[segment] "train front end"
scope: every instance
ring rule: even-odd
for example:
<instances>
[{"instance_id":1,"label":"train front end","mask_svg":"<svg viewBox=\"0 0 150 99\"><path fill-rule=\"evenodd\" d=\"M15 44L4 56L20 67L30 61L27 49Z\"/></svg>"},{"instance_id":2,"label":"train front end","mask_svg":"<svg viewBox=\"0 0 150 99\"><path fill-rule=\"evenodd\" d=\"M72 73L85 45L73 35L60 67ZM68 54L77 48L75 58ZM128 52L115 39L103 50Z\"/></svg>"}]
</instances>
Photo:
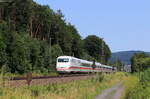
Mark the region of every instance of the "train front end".
<instances>
[{"instance_id":1,"label":"train front end","mask_svg":"<svg viewBox=\"0 0 150 99\"><path fill-rule=\"evenodd\" d=\"M57 58L56 68L57 72L61 74L64 73L70 73L72 71L69 70L71 57L67 56L61 56Z\"/></svg>"}]
</instances>

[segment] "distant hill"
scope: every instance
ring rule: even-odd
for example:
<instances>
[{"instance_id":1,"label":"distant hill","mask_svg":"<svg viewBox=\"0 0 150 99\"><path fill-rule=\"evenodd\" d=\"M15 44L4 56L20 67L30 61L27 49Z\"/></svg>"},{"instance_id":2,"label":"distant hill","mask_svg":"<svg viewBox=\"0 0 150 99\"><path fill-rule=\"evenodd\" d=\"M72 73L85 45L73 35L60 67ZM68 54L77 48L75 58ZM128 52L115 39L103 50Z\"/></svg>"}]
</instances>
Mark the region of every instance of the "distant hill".
<instances>
[{"instance_id":1,"label":"distant hill","mask_svg":"<svg viewBox=\"0 0 150 99\"><path fill-rule=\"evenodd\" d=\"M121 60L121 62L127 65L128 65L132 64L130 62L131 57L136 53L140 53L145 51L120 51L122 52L118 52L112 53L112 56L110 60L111 61L113 62L114 61L117 59ZM144 52L147 53L149 56L150 54L150 52Z\"/></svg>"}]
</instances>

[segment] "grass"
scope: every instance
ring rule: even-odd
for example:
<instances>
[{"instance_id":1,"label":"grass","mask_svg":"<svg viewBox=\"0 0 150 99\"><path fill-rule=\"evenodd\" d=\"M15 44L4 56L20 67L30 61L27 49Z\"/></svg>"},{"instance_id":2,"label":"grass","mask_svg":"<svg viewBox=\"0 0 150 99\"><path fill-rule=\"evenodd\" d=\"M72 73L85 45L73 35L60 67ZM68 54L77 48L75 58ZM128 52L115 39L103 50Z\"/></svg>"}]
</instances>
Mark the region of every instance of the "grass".
<instances>
[{"instance_id":1,"label":"grass","mask_svg":"<svg viewBox=\"0 0 150 99\"><path fill-rule=\"evenodd\" d=\"M34 77L39 76L55 76L60 75L56 72L44 73L36 72L32 72L32 76ZM27 73L23 74L16 74L8 73L2 74L1 72L1 77L4 77L7 79L10 79L10 77L26 77ZM3 75L4 76L2 76L2 75Z\"/></svg>"},{"instance_id":2,"label":"grass","mask_svg":"<svg viewBox=\"0 0 150 99\"><path fill-rule=\"evenodd\" d=\"M124 83L124 91L122 95L122 99L128 99L127 96L128 93L129 95L130 90L134 89L135 87L138 83L138 78L136 76L130 75L129 76L125 78Z\"/></svg>"},{"instance_id":3,"label":"grass","mask_svg":"<svg viewBox=\"0 0 150 99\"><path fill-rule=\"evenodd\" d=\"M59 84L52 84L44 86L38 86L22 87L18 88L2 87L1 85L0 90L0 98L3 99L93 99L96 95L100 94L101 91L112 86L121 81L126 77L124 73L117 73L109 75L107 74L98 74L97 76L90 79L85 80L75 81L67 83Z\"/></svg>"},{"instance_id":4,"label":"grass","mask_svg":"<svg viewBox=\"0 0 150 99\"><path fill-rule=\"evenodd\" d=\"M142 78L142 81L138 74L132 75L131 75L126 79L124 84L125 86L124 94L122 95L122 99L150 99L150 75L149 77L150 73L150 70L146 71L140 74L144 74Z\"/></svg>"}]
</instances>

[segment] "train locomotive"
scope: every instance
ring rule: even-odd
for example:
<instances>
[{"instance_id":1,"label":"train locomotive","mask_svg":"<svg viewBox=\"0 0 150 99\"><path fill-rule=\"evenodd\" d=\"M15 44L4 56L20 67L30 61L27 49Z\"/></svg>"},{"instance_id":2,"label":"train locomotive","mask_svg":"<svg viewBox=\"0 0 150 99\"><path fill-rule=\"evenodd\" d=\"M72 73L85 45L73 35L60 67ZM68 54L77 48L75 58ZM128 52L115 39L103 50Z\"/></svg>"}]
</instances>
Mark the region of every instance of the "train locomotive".
<instances>
[{"instance_id":1,"label":"train locomotive","mask_svg":"<svg viewBox=\"0 0 150 99\"><path fill-rule=\"evenodd\" d=\"M85 60L70 56L60 56L57 58L56 69L58 73L85 73L100 72L114 72L115 70L116 69L111 66L104 65L100 63L93 61L89 61Z\"/></svg>"}]
</instances>

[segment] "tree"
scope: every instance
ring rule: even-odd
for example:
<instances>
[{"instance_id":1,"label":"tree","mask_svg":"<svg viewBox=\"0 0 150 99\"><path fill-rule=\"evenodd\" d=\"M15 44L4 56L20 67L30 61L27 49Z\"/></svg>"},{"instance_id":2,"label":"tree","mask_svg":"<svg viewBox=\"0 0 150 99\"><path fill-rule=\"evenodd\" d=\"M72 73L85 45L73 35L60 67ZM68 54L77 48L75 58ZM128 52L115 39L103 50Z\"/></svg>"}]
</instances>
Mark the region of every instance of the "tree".
<instances>
[{"instance_id":1,"label":"tree","mask_svg":"<svg viewBox=\"0 0 150 99\"><path fill-rule=\"evenodd\" d=\"M141 71L143 71L149 68L150 68L150 57L145 57L147 58L141 58L140 60L140 64L142 67L141 66Z\"/></svg>"},{"instance_id":2,"label":"tree","mask_svg":"<svg viewBox=\"0 0 150 99\"><path fill-rule=\"evenodd\" d=\"M6 50L6 46L5 39L3 33L7 33L6 32L5 30L7 26L5 22L4 24L3 21L1 25L0 23L0 69L1 67L1 66L5 65L7 62L7 57Z\"/></svg>"},{"instance_id":3,"label":"tree","mask_svg":"<svg viewBox=\"0 0 150 99\"><path fill-rule=\"evenodd\" d=\"M103 55L104 59L104 63L107 63L109 59L111 56L111 51L108 45L106 44L105 43L104 50L104 57Z\"/></svg>"},{"instance_id":4,"label":"tree","mask_svg":"<svg viewBox=\"0 0 150 99\"><path fill-rule=\"evenodd\" d=\"M22 1L18 0L12 0L11 2L7 3L0 4L0 67L3 65L8 67L11 73L19 73L21 74L30 71L36 71L43 72L48 71L55 70L56 60L57 57L61 55L75 56L76 57L85 59L89 60L93 60L102 61L102 53L104 54L103 58L103 62L106 63L107 62L109 57L110 57L111 52L107 44L101 39L96 36L89 36L85 39L83 41L80 35L75 26L67 22L66 21L63 14L61 10L54 12L50 7L46 5L42 5L38 4L32 0L26 0ZM102 48L102 41L104 45ZM51 48L51 52L50 54L50 50ZM103 49L104 51L101 50Z\"/></svg>"},{"instance_id":5,"label":"tree","mask_svg":"<svg viewBox=\"0 0 150 99\"><path fill-rule=\"evenodd\" d=\"M81 58L83 54L82 46L82 42L81 37L75 27L76 26L74 26L69 23L67 26L68 26L68 32L72 34L72 35L71 39L72 37L71 42L71 52L72 54L71 55L76 57Z\"/></svg>"},{"instance_id":6,"label":"tree","mask_svg":"<svg viewBox=\"0 0 150 99\"><path fill-rule=\"evenodd\" d=\"M91 56L85 51L83 51L83 54L81 58L87 60L92 61L93 60L97 60L95 58Z\"/></svg>"},{"instance_id":7,"label":"tree","mask_svg":"<svg viewBox=\"0 0 150 99\"><path fill-rule=\"evenodd\" d=\"M114 64L112 65L116 67L118 71L122 71L123 67L123 63L118 59L114 62Z\"/></svg>"},{"instance_id":8,"label":"tree","mask_svg":"<svg viewBox=\"0 0 150 99\"><path fill-rule=\"evenodd\" d=\"M63 54L62 50L59 45L53 45L51 51L52 51L52 55L50 56L52 56L51 60L51 64L50 65L52 66L50 66L52 70L55 70L56 63L57 57L62 56L60 55L64 55Z\"/></svg>"},{"instance_id":9,"label":"tree","mask_svg":"<svg viewBox=\"0 0 150 99\"><path fill-rule=\"evenodd\" d=\"M132 73L140 71L141 65L140 66L141 62L141 59L144 58L148 58L149 56L145 53L136 53L132 56L131 61L131 69Z\"/></svg>"},{"instance_id":10,"label":"tree","mask_svg":"<svg viewBox=\"0 0 150 99\"><path fill-rule=\"evenodd\" d=\"M24 38L16 32L11 33L9 35L10 39L7 43L7 48L6 48L8 59L7 65L8 65L12 73L21 73L21 74L30 70L31 69L31 65L29 60L28 59L28 55L29 51L28 50L27 43L26 43Z\"/></svg>"},{"instance_id":11,"label":"tree","mask_svg":"<svg viewBox=\"0 0 150 99\"><path fill-rule=\"evenodd\" d=\"M94 35L91 35L87 37L84 39L84 48L88 54L96 59L97 61L105 63L109 60L107 59L110 58L111 54L110 49L109 48L103 40L98 37ZM104 62L105 59L106 62ZM103 46L102 44L103 42ZM102 59L103 57L103 61Z\"/></svg>"}]
</instances>

